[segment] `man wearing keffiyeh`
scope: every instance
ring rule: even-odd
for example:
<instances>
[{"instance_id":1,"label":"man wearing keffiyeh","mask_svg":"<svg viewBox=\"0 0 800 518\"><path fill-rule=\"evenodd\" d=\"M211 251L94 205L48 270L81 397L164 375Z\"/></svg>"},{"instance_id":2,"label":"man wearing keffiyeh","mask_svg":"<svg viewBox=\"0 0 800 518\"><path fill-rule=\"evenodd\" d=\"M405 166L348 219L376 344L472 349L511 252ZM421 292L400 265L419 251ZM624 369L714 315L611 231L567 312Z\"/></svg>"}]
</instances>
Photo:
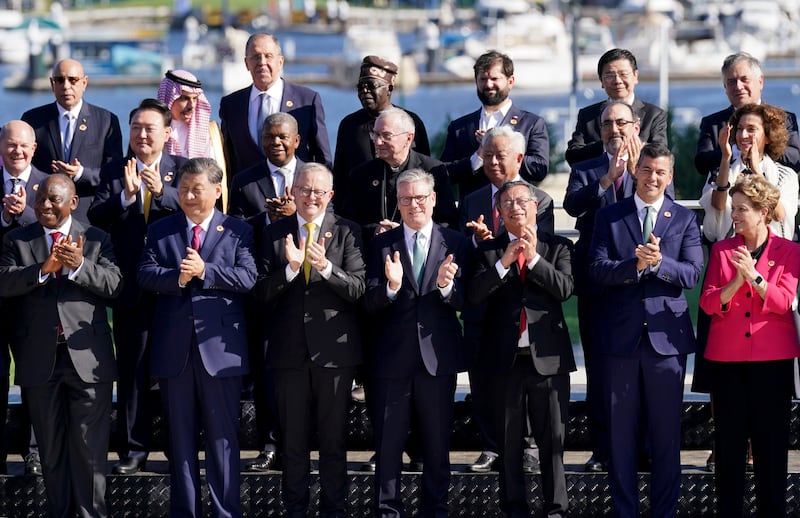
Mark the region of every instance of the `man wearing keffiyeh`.
<instances>
[{"instance_id":1,"label":"man wearing keffiyeh","mask_svg":"<svg viewBox=\"0 0 800 518\"><path fill-rule=\"evenodd\" d=\"M203 157L209 157L214 158L209 137L209 126L211 107L201 87L201 82L190 72L183 70L171 70L166 73L159 86L157 98L168 106L172 114L171 135L165 146L168 153L188 158Z\"/></svg>"}]
</instances>

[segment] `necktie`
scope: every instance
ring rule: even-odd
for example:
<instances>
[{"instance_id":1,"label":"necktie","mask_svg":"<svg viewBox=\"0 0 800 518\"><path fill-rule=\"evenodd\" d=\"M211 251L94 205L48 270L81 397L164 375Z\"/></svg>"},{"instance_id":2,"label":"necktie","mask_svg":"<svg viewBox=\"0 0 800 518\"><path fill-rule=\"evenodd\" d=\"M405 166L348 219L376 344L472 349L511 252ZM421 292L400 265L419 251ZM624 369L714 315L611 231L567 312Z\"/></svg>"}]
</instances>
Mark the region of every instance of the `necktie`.
<instances>
[{"instance_id":1,"label":"necktie","mask_svg":"<svg viewBox=\"0 0 800 518\"><path fill-rule=\"evenodd\" d=\"M643 223L643 242L648 243L653 230L653 217L654 207L647 205L645 208L646 211Z\"/></svg>"},{"instance_id":2,"label":"necktie","mask_svg":"<svg viewBox=\"0 0 800 518\"><path fill-rule=\"evenodd\" d=\"M191 246L194 250L199 252L201 245L201 239L200 241L202 228L200 225L195 225L192 229L193 233L191 241Z\"/></svg>"},{"instance_id":3,"label":"necktie","mask_svg":"<svg viewBox=\"0 0 800 518\"><path fill-rule=\"evenodd\" d=\"M144 218L146 223L148 222L152 199L152 193L145 185L142 196L143 200L143 210Z\"/></svg>"},{"instance_id":4,"label":"necktie","mask_svg":"<svg viewBox=\"0 0 800 518\"><path fill-rule=\"evenodd\" d=\"M309 246L313 239L314 235L314 231L316 227L316 224L312 222L308 222L302 226L306 229L308 234L306 239L305 248L305 258L303 265L304 277L307 284L309 281L311 270L311 265L309 261L308 263L307 257Z\"/></svg>"},{"instance_id":5,"label":"necktie","mask_svg":"<svg viewBox=\"0 0 800 518\"><path fill-rule=\"evenodd\" d=\"M260 93L260 98L256 128L256 136L255 140L259 147L260 148L262 130L265 120L270 114L270 106L269 95L265 92Z\"/></svg>"},{"instance_id":6,"label":"necktie","mask_svg":"<svg viewBox=\"0 0 800 518\"><path fill-rule=\"evenodd\" d=\"M74 132L74 125L72 120L72 116L68 113L64 113L64 117L66 121L65 124L64 139L63 143L64 149L64 157L65 161L69 161L71 148Z\"/></svg>"},{"instance_id":7,"label":"necktie","mask_svg":"<svg viewBox=\"0 0 800 518\"><path fill-rule=\"evenodd\" d=\"M493 197L492 210L492 222L493 226L492 231L495 236L499 233L500 225L500 214L497 205L496 201Z\"/></svg>"},{"instance_id":8,"label":"necktie","mask_svg":"<svg viewBox=\"0 0 800 518\"><path fill-rule=\"evenodd\" d=\"M615 192L617 201L622 200L624 197L623 179L623 175L622 175L614 181Z\"/></svg>"},{"instance_id":9,"label":"necktie","mask_svg":"<svg viewBox=\"0 0 800 518\"><path fill-rule=\"evenodd\" d=\"M280 197L284 196L286 187L288 186L288 179L289 169L284 167L280 167L275 171L276 187L276 196Z\"/></svg>"},{"instance_id":10,"label":"necktie","mask_svg":"<svg viewBox=\"0 0 800 518\"><path fill-rule=\"evenodd\" d=\"M527 266L525 257L523 253L519 253L517 260L517 264L518 264L521 282L524 284L526 278L527 270ZM521 337L524 332L527 328L527 320L525 308L524 303L521 307L519 336Z\"/></svg>"},{"instance_id":11,"label":"necktie","mask_svg":"<svg viewBox=\"0 0 800 518\"><path fill-rule=\"evenodd\" d=\"M413 251L412 264L414 276L417 281L418 286L421 286L422 282L422 276L424 269L425 257L424 244L425 236L420 232L415 232L415 241Z\"/></svg>"},{"instance_id":12,"label":"necktie","mask_svg":"<svg viewBox=\"0 0 800 518\"><path fill-rule=\"evenodd\" d=\"M11 187L9 192L12 194L18 194L19 192L19 188L21 181L19 178L12 177L10 181L11 183Z\"/></svg>"}]
</instances>

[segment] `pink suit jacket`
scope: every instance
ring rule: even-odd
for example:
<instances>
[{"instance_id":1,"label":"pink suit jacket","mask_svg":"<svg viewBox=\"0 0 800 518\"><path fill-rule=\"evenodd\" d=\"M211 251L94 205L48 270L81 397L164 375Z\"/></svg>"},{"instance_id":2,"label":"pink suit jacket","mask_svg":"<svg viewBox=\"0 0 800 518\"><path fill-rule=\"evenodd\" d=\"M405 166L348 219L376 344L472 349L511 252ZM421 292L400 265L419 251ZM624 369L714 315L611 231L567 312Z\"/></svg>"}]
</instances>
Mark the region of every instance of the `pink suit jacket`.
<instances>
[{"instance_id":1,"label":"pink suit jacket","mask_svg":"<svg viewBox=\"0 0 800 518\"><path fill-rule=\"evenodd\" d=\"M736 269L731 259L733 250L745 243L739 235L713 244L700 301L700 308L712 317L705 357L710 360L727 362L742 361L766 361L792 358L800 356L800 350L791 307L796 293L800 271L800 245L774 235L770 229L768 244L756 265L756 269L768 284L765 299L761 298L755 288L749 282L740 287L723 311L721 301L721 290L736 276Z\"/></svg>"}]
</instances>

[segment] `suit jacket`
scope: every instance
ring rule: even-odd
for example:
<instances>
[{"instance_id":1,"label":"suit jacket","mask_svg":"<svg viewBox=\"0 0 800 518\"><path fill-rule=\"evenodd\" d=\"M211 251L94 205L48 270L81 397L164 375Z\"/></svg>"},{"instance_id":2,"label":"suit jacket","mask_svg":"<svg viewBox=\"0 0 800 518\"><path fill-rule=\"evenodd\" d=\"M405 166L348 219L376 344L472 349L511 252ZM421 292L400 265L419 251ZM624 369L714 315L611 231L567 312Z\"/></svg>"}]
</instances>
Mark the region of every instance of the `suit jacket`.
<instances>
[{"instance_id":1,"label":"suit jacket","mask_svg":"<svg viewBox=\"0 0 800 518\"><path fill-rule=\"evenodd\" d=\"M363 108L344 117L339 124L333 165L334 181L334 189L341 200L346 198L345 192L349 187L348 181L350 174L354 167L375 158L374 144L368 133L373 130L375 119L368 111ZM431 155L427 132L424 124L418 115L408 110L403 110L414 120L415 132L412 149L423 155Z\"/></svg>"},{"instance_id":2,"label":"suit jacket","mask_svg":"<svg viewBox=\"0 0 800 518\"><path fill-rule=\"evenodd\" d=\"M165 188L161 198L152 198L148 224L145 222L141 199L141 192L137 194L137 200L125 209L122 205L121 194L124 189L124 167L127 159L116 160L104 166L101 172L101 182L88 213L93 225L100 227L110 234L118 264L126 281L120 296L114 303L114 307L120 309L134 306L140 301L141 293L136 278L140 259L144 245L148 225L166 216L180 211L177 189L177 172L188 159L163 153L160 162L160 175Z\"/></svg>"},{"instance_id":3,"label":"suit jacket","mask_svg":"<svg viewBox=\"0 0 800 518\"><path fill-rule=\"evenodd\" d=\"M701 120L696 152L694 160L696 169L699 174L706 176L719 167L721 159L721 152L718 140L719 132L722 126L728 123L735 109L731 104L725 109L702 118ZM798 135L798 125L795 113L786 111L787 118L786 123L789 133L789 141L783 156L777 161L790 167L796 171L800 171L800 135Z\"/></svg>"},{"instance_id":4,"label":"suit jacket","mask_svg":"<svg viewBox=\"0 0 800 518\"><path fill-rule=\"evenodd\" d=\"M186 366L191 349L197 345L205 370L213 377L239 376L248 373L247 339L244 318L243 298L254 286L256 279L256 268L252 253L252 229L247 223L215 211L199 253L205 264L205 279L194 278L183 288L178 283L180 263L185 256L189 241L187 221L184 214L175 214L148 227L146 247L142 255L138 277L142 289L158 293L155 314L168 319L169 323L159 324L156 320L150 334L151 346L151 374L165 379L178 376Z\"/></svg>"},{"instance_id":5,"label":"suit jacket","mask_svg":"<svg viewBox=\"0 0 800 518\"><path fill-rule=\"evenodd\" d=\"M362 360L362 352L359 325L357 318L357 303L365 290L365 271L359 225L326 213L318 234L325 239L326 257L333 267L329 279L324 279L316 269L312 268L308 285L304 279L302 268L297 276L288 283L286 276L285 237L291 235L297 247L299 243L297 216L287 217L265 227L259 263L260 278L256 286L256 300L269 305L269 321L266 348L267 365L279 368L301 368L307 357L317 365L323 367L338 367L358 365Z\"/></svg>"},{"instance_id":6,"label":"suit jacket","mask_svg":"<svg viewBox=\"0 0 800 518\"><path fill-rule=\"evenodd\" d=\"M58 109L55 102L34 108L25 112L21 118L34 128L37 145L33 159L33 165L40 170L49 174L51 170L51 161L56 160L69 162L76 157L84 168L81 178L75 182L77 193L80 199L78 209L71 214L88 226L89 221L86 215L100 181L100 170L102 166L112 161L123 157L122 134L117 116L109 111L84 101L78 118L75 122L76 125L69 157L65 157L61 138Z\"/></svg>"},{"instance_id":7,"label":"suit jacket","mask_svg":"<svg viewBox=\"0 0 800 518\"><path fill-rule=\"evenodd\" d=\"M84 237L83 250L84 262L74 279L69 279L65 272L59 280L52 273L43 283L39 282L40 268L51 252L43 227L37 223L16 229L5 236L0 264L0 296L9 297L8 302L18 310L11 338L11 347L16 365L15 381L19 385L25 387L43 385L52 375L56 360L58 326L60 321L74 369L85 383L112 382L116 377L116 365L107 313L106 301L119 293L122 281L120 270L116 265L110 237L100 229L84 226L74 217L69 233L76 241L79 234Z\"/></svg>"},{"instance_id":8,"label":"suit jacket","mask_svg":"<svg viewBox=\"0 0 800 518\"><path fill-rule=\"evenodd\" d=\"M576 127L569 142L565 155L567 162L571 165L597 157L604 153L604 149L601 136L600 118L607 101L602 101L579 110ZM644 102L636 95L632 106L634 114L639 118L640 124L639 137L643 143L658 143L667 146L667 115L665 111L655 105Z\"/></svg>"},{"instance_id":9,"label":"suit jacket","mask_svg":"<svg viewBox=\"0 0 800 518\"><path fill-rule=\"evenodd\" d=\"M422 169L433 175L435 180L434 189L437 198L433 214L434 221L448 228L456 228L458 221L458 213L447 176L446 167L439 161L410 149L408 158L397 173L393 173L385 161L375 158L353 169L350 178L349 198L345 201L335 200L337 209L343 216L360 224L363 228L364 242L368 243L373 235L378 222L383 219L400 222L399 208L395 209L397 205L395 185L394 180L404 171L416 168Z\"/></svg>"},{"instance_id":10,"label":"suit jacket","mask_svg":"<svg viewBox=\"0 0 800 518\"><path fill-rule=\"evenodd\" d=\"M800 347L794 321L792 305L797 291L798 279L800 275L800 245L779 237L769 230L769 238L766 246L755 267L769 285L763 300L749 281L740 287L723 310L721 302L721 290L736 277L737 271L731 259L733 251L744 244L743 238L738 235L718 242L713 245L700 299L700 308L712 317L705 354L708 359L718 361L768 361L800 357Z\"/></svg>"},{"instance_id":11,"label":"suit jacket","mask_svg":"<svg viewBox=\"0 0 800 518\"><path fill-rule=\"evenodd\" d=\"M649 266L639 278L636 267L635 247L643 243L641 226L633 197L600 209L597 214L590 254L592 279L601 289L598 319L609 332L596 337L598 351L606 354L627 356L633 354L645 329L655 351L663 355L687 354L695 351L695 340L688 305L682 290L694 288L703 266L703 255L698 222L695 214L666 197L657 218L653 233L660 238L662 261L656 273Z\"/></svg>"},{"instance_id":12,"label":"suit jacket","mask_svg":"<svg viewBox=\"0 0 800 518\"><path fill-rule=\"evenodd\" d=\"M331 156L324 111L321 99L317 92L308 88L285 81L280 111L288 113L296 119L301 142L296 152L297 157L306 162L318 162L330 167L331 163ZM219 113L224 144L225 159L229 176L234 176L248 167L263 161L265 157L260 142L254 142L250 134L248 122L248 108L251 86L242 89L225 96L221 99Z\"/></svg>"},{"instance_id":13,"label":"suit jacket","mask_svg":"<svg viewBox=\"0 0 800 518\"><path fill-rule=\"evenodd\" d=\"M467 222L477 220L480 215L484 215L484 222L496 237L505 228L501 217L500 222L500 228L494 229L492 214L492 185L486 185L464 198L459 206L460 214L460 227L470 240L473 233L472 229L466 227ZM549 234L555 234L553 200L551 196L541 189L533 187L538 201L537 214L537 227Z\"/></svg>"},{"instance_id":14,"label":"suit jacket","mask_svg":"<svg viewBox=\"0 0 800 518\"><path fill-rule=\"evenodd\" d=\"M0 238L15 228L32 224L38 222L33 208L36 192L41 184L46 180L49 175L39 170L35 167L31 165L31 173L25 188L26 194L26 206L22 214L12 220L11 224L7 227L0 226ZM4 196L9 193L6 192L6 184L3 180L2 167L0 167L0 196Z\"/></svg>"},{"instance_id":15,"label":"suit jacket","mask_svg":"<svg viewBox=\"0 0 800 518\"><path fill-rule=\"evenodd\" d=\"M527 270L524 284L521 279L519 267L516 262L512 264L510 271L501 279L495 265L502 256L510 242L510 235L504 230L496 239L480 243L477 251L473 256L473 273L468 292L469 302L473 304L485 304L485 311L480 341L479 364L488 366L494 372L504 372L512 369L518 349L521 312L525 310L532 358L537 372L543 375L563 374L576 370L572 347L561 304L572 295L573 288L570 263L572 243L565 238L537 231L537 254L541 256L533 268Z\"/></svg>"},{"instance_id":16,"label":"suit jacket","mask_svg":"<svg viewBox=\"0 0 800 518\"><path fill-rule=\"evenodd\" d=\"M461 326L456 313L463 305L466 278L464 272L469 260L469 246L461 233L434 224L421 286L414 279L411 260L405 244L403 225L376 236L369 245L367 268L367 290L364 297L365 309L374 316L374 334L371 355L373 362L370 371L374 377L401 379L417 375L422 367L431 375L453 375L466 369ZM404 272L402 283L396 298L392 300L388 297L384 263L387 256L392 256L397 250L400 254ZM452 292L445 300L436 285L439 266L449 254L453 254L455 263L459 265Z\"/></svg>"},{"instance_id":17,"label":"suit jacket","mask_svg":"<svg viewBox=\"0 0 800 518\"><path fill-rule=\"evenodd\" d=\"M265 212L265 199L277 197L266 159L262 159L259 163L249 167L233 177L229 195L229 205L227 213L232 216L242 219L246 219ZM296 161L295 174L305 162L298 159ZM281 197L285 193L280 193Z\"/></svg>"},{"instance_id":18,"label":"suit jacket","mask_svg":"<svg viewBox=\"0 0 800 518\"><path fill-rule=\"evenodd\" d=\"M448 124L446 142L440 159L445 162L452 182L460 186L460 198L489 183L482 170L473 171L469 157L480 148L474 134L479 128L481 109L457 119ZM500 125L508 125L525 136L527 145L520 173L523 179L531 183L540 181L546 176L549 166L549 141L547 128L544 119L530 112L523 110L513 104Z\"/></svg>"}]
</instances>

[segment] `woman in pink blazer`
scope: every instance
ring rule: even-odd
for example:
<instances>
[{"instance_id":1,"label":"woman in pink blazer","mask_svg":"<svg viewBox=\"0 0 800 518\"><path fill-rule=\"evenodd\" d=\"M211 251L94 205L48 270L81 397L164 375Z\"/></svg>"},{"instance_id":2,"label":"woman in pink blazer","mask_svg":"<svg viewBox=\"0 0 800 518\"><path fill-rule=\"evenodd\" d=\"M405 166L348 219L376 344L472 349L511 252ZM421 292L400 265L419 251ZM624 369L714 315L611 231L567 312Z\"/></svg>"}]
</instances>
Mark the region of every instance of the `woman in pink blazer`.
<instances>
[{"instance_id":1,"label":"woman in pink blazer","mask_svg":"<svg viewBox=\"0 0 800 518\"><path fill-rule=\"evenodd\" d=\"M747 439L751 436L754 462L757 510L760 516L786 516L785 505L790 409L793 386L793 358L800 356L800 350L792 312L800 274L800 245L777 236L768 226L779 203L780 191L761 175L746 175L730 189L734 237L717 242L712 248L700 302L701 308L712 317L705 357L711 362L711 378L715 409L716 475L717 515L742 517Z\"/></svg>"}]
</instances>

